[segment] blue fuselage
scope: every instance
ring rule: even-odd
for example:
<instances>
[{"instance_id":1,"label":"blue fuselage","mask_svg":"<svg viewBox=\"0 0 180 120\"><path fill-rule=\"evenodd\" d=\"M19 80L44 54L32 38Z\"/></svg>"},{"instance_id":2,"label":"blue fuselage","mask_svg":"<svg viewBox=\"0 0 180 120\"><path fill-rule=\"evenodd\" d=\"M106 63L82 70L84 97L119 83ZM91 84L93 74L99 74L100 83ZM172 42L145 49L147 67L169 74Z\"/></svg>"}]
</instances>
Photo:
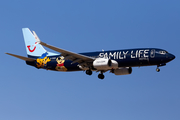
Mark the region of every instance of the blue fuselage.
<instances>
[{"instance_id":1,"label":"blue fuselage","mask_svg":"<svg viewBox=\"0 0 180 120\"><path fill-rule=\"evenodd\" d=\"M92 52L84 53L80 53L80 54L91 57L95 59L98 58L102 58L114 60L118 62L118 67L130 67L145 66L149 66L153 65L162 66L164 65L175 58L175 56L162 49L150 48L141 48L139 49L132 49L116 50L110 51L112 50L106 51ZM63 56L59 55L55 56L50 56L46 55L48 56L39 57L35 58L38 59L34 62L25 62L29 65L30 65L34 66L38 68L42 68L50 70L63 71L76 71L83 70L78 67L78 64L80 63L74 63L73 65L71 60L65 60ZM31 58L33 57L29 56L27 57L31 57Z\"/></svg>"}]
</instances>

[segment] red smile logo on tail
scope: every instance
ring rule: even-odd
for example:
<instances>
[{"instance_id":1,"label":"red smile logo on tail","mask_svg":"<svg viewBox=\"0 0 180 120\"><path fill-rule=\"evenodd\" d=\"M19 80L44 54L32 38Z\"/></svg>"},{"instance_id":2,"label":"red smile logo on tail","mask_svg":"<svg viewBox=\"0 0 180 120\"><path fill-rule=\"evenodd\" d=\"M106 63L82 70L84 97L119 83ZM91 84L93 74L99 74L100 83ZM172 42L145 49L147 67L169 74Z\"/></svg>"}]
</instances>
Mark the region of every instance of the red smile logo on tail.
<instances>
[{"instance_id":1,"label":"red smile logo on tail","mask_svg":"<svg viewBox=\"0 0 180 120\"><path fill-rule=\"evenodd\" d=\"M31 45L28 45L27 47L30 52L34 52L36 48L36 46L32 45L35 47L32 49L30 49ZM35 44L37 43L36 41Z\"/></svg>"}]
</instances>

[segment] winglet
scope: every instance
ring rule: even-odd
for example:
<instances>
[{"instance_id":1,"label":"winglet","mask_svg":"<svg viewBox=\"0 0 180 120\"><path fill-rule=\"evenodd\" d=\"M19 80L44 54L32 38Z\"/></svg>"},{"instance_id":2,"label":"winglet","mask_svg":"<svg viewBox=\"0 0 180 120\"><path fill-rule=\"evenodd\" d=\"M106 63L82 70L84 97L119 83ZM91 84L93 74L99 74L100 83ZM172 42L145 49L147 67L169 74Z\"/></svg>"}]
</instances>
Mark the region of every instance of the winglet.
<instances>
[{"instance_id":1,"label":"winglet","mask_svg":"<svg viewBox=\"0 0 180 120\"><path fill-rule=\"evenodd\" d=\"M41 41L35 32L36 31L32 31L34 36L37 43L35 44L40 44L41 42Z\"/></svg>"}]
</instances>

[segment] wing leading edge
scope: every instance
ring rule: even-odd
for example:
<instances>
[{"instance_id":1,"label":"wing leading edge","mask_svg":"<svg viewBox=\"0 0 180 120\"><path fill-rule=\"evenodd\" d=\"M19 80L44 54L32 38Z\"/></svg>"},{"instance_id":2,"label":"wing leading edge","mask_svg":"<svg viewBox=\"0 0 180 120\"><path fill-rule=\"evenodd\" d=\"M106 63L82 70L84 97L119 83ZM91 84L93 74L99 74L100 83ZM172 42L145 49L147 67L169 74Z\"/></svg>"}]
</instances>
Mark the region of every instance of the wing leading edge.
<instances>
[{"instance_id":1,"label":"wing leading edge","mask_svg":"<svg viewBox=\"0 0 180 120\"><path fill-rule=\"evenodd\" d=\"M61 55L65 57L66 60L70 60L73 61L72 64L78 62L76 63L91 62L95 59L94 58L87 56L76 53L69 51L59 48L53 46L45 43L40 40L34 30L33 33L36 39L38 45L39 44L40 44L48 48L58 52L62 54Z\"/></svg>"}]
</instances>

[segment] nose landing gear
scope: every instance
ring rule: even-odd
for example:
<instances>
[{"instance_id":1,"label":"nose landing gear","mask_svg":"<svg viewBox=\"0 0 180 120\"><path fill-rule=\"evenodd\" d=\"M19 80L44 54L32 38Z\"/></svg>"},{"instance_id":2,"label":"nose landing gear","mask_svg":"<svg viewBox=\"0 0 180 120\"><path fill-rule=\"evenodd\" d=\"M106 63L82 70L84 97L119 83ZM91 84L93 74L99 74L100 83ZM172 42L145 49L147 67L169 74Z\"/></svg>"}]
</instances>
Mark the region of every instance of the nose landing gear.
<instances>
[{"instance_id":1,"label":"nose landing gear","mask_svg":"<svg viewBox=\"0 0 180 120\"><path fill-rule=\"evenodd\" d=\"M157 70L155 71L160 72L160 69L158 68L155 69Z\"/></svg>"},{"instance_id":2,"label":"nose landing gear","mask_svg":"<svg viewBox=\"0 0 180 120\"><path fill-rule=\"evenodd\" d=\"M161 63L157 65L156 71L159 72L160 72L160 71L159 67L164 66L167 64L165 63Z\"/></svg>"},{"instance_id":3,"label":"nose landing gear","mask_svg":"<svg viewBox=\"0 0 180 120\"><path fill-rule=\"evenodd\" d=\"M156 71L159 72L160 72L159 65L157 65Z\"/></svg>"}]
</instances>

